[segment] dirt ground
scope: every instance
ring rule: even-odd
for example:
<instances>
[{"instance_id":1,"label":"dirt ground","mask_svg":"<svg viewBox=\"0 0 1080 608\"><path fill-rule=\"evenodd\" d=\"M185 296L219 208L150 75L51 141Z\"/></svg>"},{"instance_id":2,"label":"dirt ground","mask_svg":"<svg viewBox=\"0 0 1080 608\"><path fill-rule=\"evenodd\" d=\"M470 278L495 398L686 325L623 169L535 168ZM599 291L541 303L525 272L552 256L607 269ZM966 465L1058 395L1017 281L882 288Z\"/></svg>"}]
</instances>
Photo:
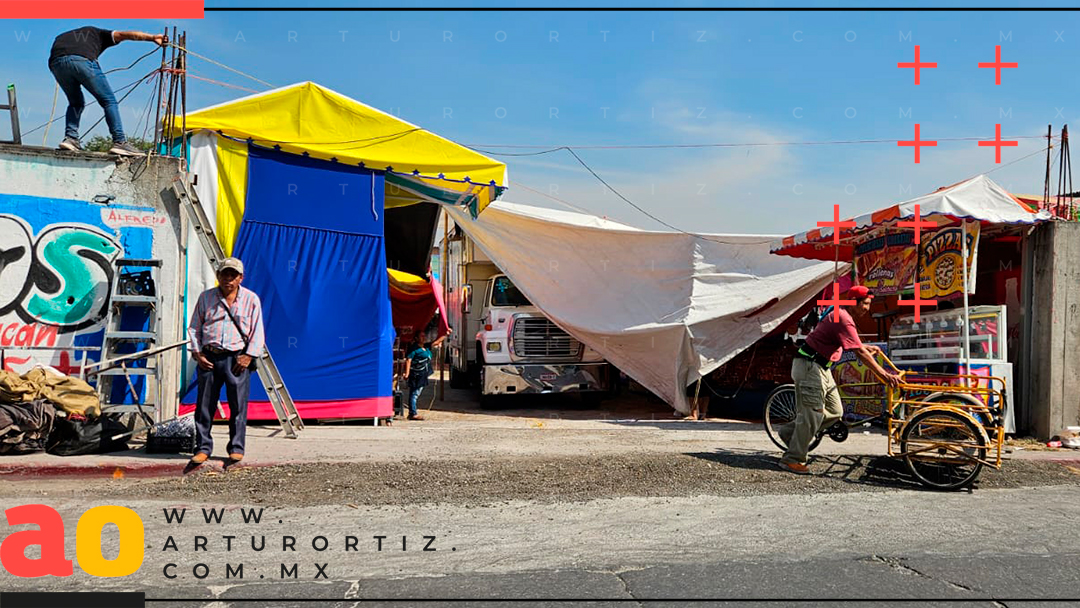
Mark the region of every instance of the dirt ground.
<instances>
[{"instance_id":1,"label":"dirt ground","mask_svg":"<svg viewBox=\"0 0 1080 608\"><path fill-rule=\"evenodd\" d=\"M777 469L775 457L758 452L717 450L701 453L643 453L596 457L528 457L381 463L336 463L257 467L235 467L223 473L209 471L172 479L119 479L96 482L95 493L101 500L116 498L300 507L331 504L358 505L454 504L476 506L514 500L567 502L620 497L737 496L781 494L876 492L919 487L902 463L878 456L818 456L811 464L813 476L801 477ZM1080 484L1080 461L1012 460L999 471L985 468L976 489L991 489ZM0 496L73 498L85 492L85 481L54 479L0 484Z\"/></svg>"}]
</instances>

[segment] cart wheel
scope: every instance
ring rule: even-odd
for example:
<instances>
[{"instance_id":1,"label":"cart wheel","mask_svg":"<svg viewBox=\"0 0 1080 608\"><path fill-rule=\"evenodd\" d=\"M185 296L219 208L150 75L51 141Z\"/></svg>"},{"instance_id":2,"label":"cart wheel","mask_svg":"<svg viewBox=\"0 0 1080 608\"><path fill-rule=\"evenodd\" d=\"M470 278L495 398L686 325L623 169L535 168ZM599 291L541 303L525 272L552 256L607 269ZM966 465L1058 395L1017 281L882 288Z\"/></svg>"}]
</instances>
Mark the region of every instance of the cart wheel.
<instances>
[{"instance_id":1,"label":"cart wheel","mask_svg":"<svg viewBox=\"0 0 1080 608\"><path fill-rule=\"evenodd\" d=\"M778 431L782 425L793 423L796 417L796 399L795 386L791 384L786 384L778 387L771 392L767 398L764 410L764 422L767 433L772 442L782 450L787 450L787 445L781 438ZM811 442L808 448L808 453L820 444L822 438L819 433Z\"/></svg>"},{"instance_id":2,"label":"cart wheel","mask_svg":"<svg viewBox=\"0 0 1080 608\"><path fill-rule=\"evenodd\" d=\"M901 436L900 451L905 454L904 460L914 475L925 487L941 490L953 490L972 485L980 473L987 453L987 447L977 425L968 418L953 411L936 409L931 406L920 411L904 425Z\"/></svg>"}]
</instances>

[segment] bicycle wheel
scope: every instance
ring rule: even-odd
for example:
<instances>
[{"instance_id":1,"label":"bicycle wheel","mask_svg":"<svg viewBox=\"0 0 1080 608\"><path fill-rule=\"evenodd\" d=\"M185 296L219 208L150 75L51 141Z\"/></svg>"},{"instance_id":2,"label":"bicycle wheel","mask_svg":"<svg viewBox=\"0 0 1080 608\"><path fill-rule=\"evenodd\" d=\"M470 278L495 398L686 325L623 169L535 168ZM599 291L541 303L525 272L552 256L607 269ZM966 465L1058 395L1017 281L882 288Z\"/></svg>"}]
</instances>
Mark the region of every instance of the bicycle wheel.
<instances>
[{"instance_id":1,"label":"bicycle wheel","mask_svg":"<svg viewBox=\"0 0 1080 608\"><path fill-rule=\"evenodd\" d=\"M767 398L764 411L764 420L766 431L771 441L782 450L786 451L787 445L779 435L779 429L782 425L794 423L796 416L796 399L795 386L791 384L786 384L778 387L771 392ZM818 446L822 440L819 434L812 441L808 449L808 453Z\"/></svg>"},{"instance_id":2,"label":"bicycle wheel","mask_svg":"<svg viewBox=\"0 0 1080 608\"><path fill-rule=\"evenodd\" d=\"M987 446L977 425L967 417L953 411L938 409L931 406L920 411L904 425L901 436L900 449L911 472L924 486L939 490L954 490L973 484L980 473L987 453Z\"/></svg>"}]
</instances>

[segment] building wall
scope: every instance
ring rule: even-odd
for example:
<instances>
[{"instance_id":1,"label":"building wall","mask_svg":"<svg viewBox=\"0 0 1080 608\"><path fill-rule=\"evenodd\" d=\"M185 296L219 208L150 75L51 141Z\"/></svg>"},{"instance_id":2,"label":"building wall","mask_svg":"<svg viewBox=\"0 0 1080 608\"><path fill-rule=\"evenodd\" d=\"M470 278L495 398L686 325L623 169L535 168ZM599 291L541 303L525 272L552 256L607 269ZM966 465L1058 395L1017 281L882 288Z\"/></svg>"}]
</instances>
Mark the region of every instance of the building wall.
<instances>
[{"instance_id":1,"label":"building wall","mask_svg":"<svg viewBox=\"0 0 1080 608\"><path fill-rule=\"evenodd\" d=\"M1031 433L1044 441L1060 433L1068 426L1080 426L1080 222L1048 222L1037 227L1028 238L1028 245L1025 257L1025 279L1028 317L1025 322L1027 342L1025 352L1025 376L1022 388L1025 395L1025 422Z\"/></svg>"},{"instance_id":2,"label":"building wall","mask_svg":"<svg viewBox=\"0 0 1080 608\"><path fill-rule=\"evenodd\" d=\"M156 158L121 162L102 154L60 152L34 147L0 145L0 347L5 349L5 368L20 373L38 364L50 365L66 373L78 375L82 356L63 351L19 350L20 346L100 346L118 257L162 259L158 289L161 299L162 345L183 339L181 289L183 274L180 213L169 186L180 167L175 159ZM174 397L178 392L179 373L167 373L163 387L165 395ZM177 370L182 351L171 351L164 362L166 370ZM167 417L175 412L174 399L168 398L158 413ZM97 360L97 354L92 352L87 360Z\"/></svg>"}]
</instances>

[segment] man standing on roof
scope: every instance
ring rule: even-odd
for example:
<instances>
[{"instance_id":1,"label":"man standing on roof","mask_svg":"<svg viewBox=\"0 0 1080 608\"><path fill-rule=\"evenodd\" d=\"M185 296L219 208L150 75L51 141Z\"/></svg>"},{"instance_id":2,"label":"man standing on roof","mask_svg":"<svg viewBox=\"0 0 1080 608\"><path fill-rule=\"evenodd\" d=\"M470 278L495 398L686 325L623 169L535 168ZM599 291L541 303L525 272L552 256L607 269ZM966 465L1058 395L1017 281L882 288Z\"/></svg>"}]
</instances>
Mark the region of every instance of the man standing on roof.
<instances>
[{"instance_id":1,"label":"man standing on roof","mask_svg":"<svg viewBox=\"0 0 1080 608\"><path fill-rule=\"evenodd\" d=\"M838 313L828 312L809 335L793 361L792 369L796 398L796 421L778 430L781 438L788 446L780 461L780 467L797 474L810 474L806 464L809 445L821 429L826 429L842 419L843 407L830 367L840 358L844 350L851 350L879 377L895 388L899 383L900 376L886 371L873 357L881 351L878 347L863 344L859 338L853 316L861 317L869 312L873 295L868 288L856 285L848 290L845 299L855 301L855 305L839 308Z\"/></svg>"},{"instance_id":2,"label":"man standing on roof","mask_svg":"<svg viewBox=\"0 0 1080 608\"><path fill-rule=\"evenodd\" d=\"M118 102L108 81L97 61L101 53L108 48L126 40L151 41L161 46L169 41L161 34L154 35L138 31L115 31L89 26L85 26L58 35L53 42L48 65L56 80L68 99L68 107L66 113L65 136L59 148L74 151L82 150L79 137L80 118L85 105L82 87L86 88L102 107L113 142L109 152L114 154L139 157L143 153L127 142L122 126Z\"/></svg>"}]
</instances>

